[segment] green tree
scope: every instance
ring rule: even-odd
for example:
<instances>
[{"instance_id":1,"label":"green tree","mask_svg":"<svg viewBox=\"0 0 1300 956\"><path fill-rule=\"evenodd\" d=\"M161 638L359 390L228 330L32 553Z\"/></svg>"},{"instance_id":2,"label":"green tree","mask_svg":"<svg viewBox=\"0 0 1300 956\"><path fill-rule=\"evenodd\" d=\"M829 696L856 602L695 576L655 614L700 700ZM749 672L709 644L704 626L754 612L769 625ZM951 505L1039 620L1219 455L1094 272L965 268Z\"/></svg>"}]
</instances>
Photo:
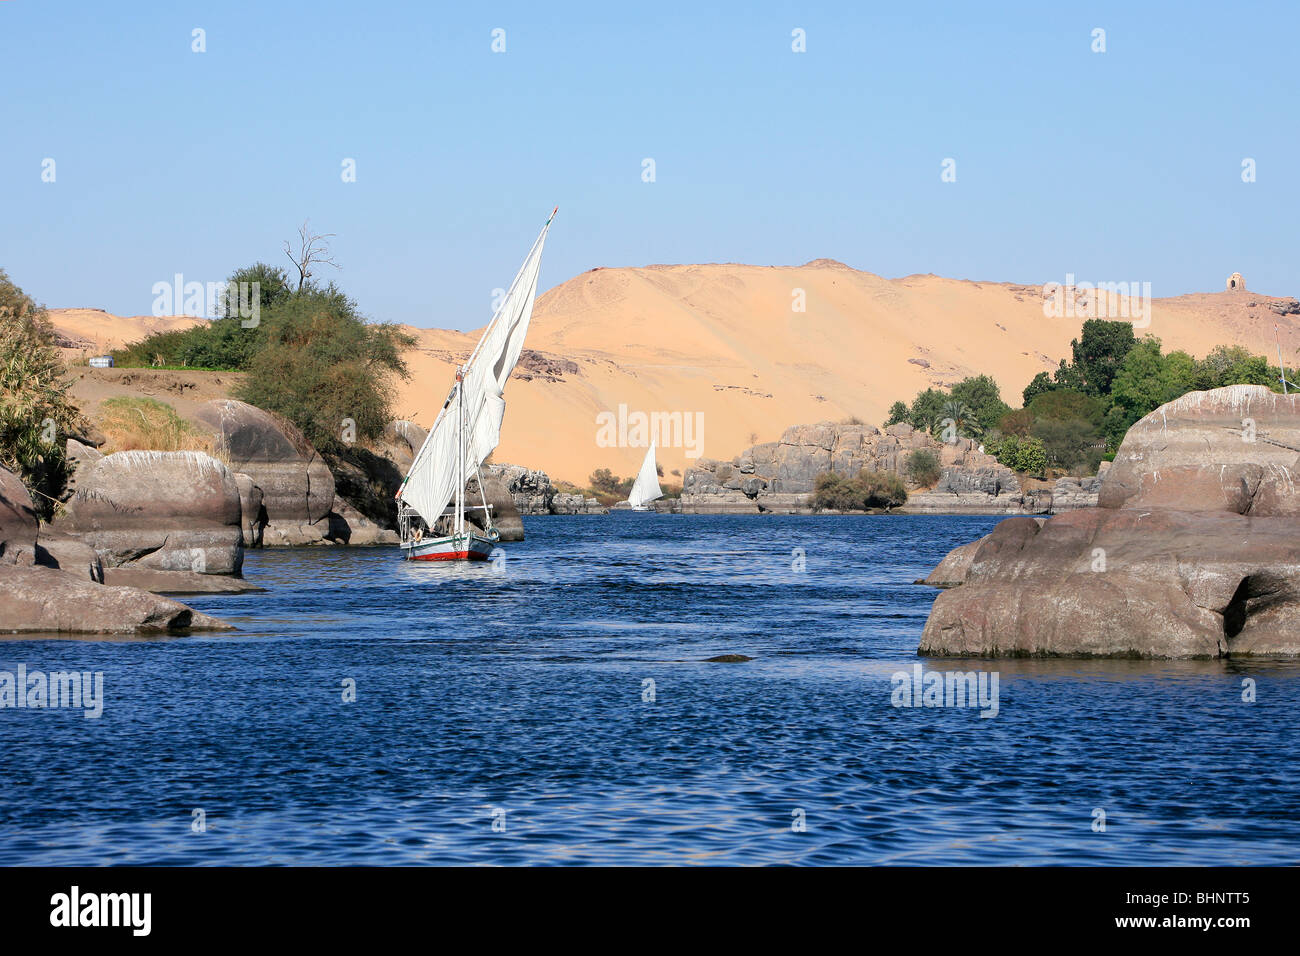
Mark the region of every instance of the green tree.
<instances>
[{"instance_id":1,"label":"green tree","mask_svg":"<svg viewBox=\"0 0 1300 956\"><path fill-rule=\"evenodd\" d=\"M893 472L872 471L864 469L856 476L851 478L830 472L819 474L815 480L814 491L810 498L811 506L817 510L858 511L882 508L887 509L904 504L907 499L907 491L901 478Z\"/></svg>"},{"instance_id":2,"label":"green tree","mask_svg":"<svg viewBox=\"0 0 1300 956\"><path fill-rule=\"evenodd\" d=\"M903 401L895 401L890 408L888 417L885 423L885 428L895 424L908 422L909 416L909 408Z\"/></svg>"},{"instance_id":3,"label":"green tree","mask_svg":"<svg viewBox=\"0 0 1300 956\"><path fill-rule=\"evenodd\" d=\"M1266 385L1280 390L1280 371L1275 367L1270 367L1265 357L1253 355L1246 349L1240 346L1229 346L1219 345L1203 359L1196 362L1195 387L1202 390L1237 384L1251 384Z\"/></svg>"},{"instance_id":4,"label":"green tree","mask_svg":"<svg viewBox=\"0 0 1300 956\"><path fill-rule=\"evenodd\" d=\"M355 303L332 284L320 290L310 286L263 313L260 327L265 343L248 361L246 375L235 396L258 407L284 415L304 432L309 441L324 453L344 447L344 422L352 422L357 439L378 439L392 416L393 377L409 378L401 350L414 346L415 340L394 324L364 322Z\"/></svg>"},{"instance_id":5,"label":"green tree","mask_svg":"<svg viewBox=\"0 0 1300 956\"><path fill-rule=\"evenodd\" d=\"M594 490L611 494L618 491L620 483L619 478L607 468L601 468L592 472L589 478L589 485Z\"/></svg>"},{"instance_id":6,"label":"green tree","mask_svg":"<svg viewBox=\"0 0 1300 956\"><path fill-rule=\"evenodd\" d=\"M963 437L976 437L984 431L975 418L970 408L962 401L953 399L944 404L942 422L951 422L955 435Z\"/></svg>"},{"instance_id":7,"label":"green tree","mask_svg":"<svg viewBox=\"0 0 1300 956\"><path fill-rule=\"evenodd\" d=\"M1036 396L1052 390L1055 386L1047 372L1043 371L1038 373L1023 391L1022 395L1023 405L1028 406Z\"/></svg>"},{"instance_id":8,"label":"green tree","mask_svg":"<svg viewBox=\"0 0 1300 956\"><path fill-rule=\"evenodd\" d=\"M1031 437L1020 441L1015 458L1015 464L1011 465L1015 470L1040 478L1045 475L1047 464L1047 455L1042 443L1039 439Z\"/></svg>"},{"instance_id":9,"label":"green tree","mask_svg":"<svg viewBox=\"0 0 1300 956\"><path fill-rule=\"evenodd\" d=\"M1030 434L1034 423L1033 413L1027 407L1009 412L1000 419L997 430L1003 435L1011 436L1026 437Z\"/></svg>"},{"instance_id":10,"label":"green tree","mask_svg":"<svg viewBox=\"0 0 1300 956\"><path fill-rule=\"evenodd\" d=\"M1105 406L1102 401L1090 395L1070 389L1057 389L1038 395L1027 407L1035 421L1048 420L1064 421L1079 419L1100 428L1105 412Z\"/></svg>"},{"instance_id":11,"label":"green tree","mask_svg":"<svg viewBox=\"0 0 1300 956\"><path fill-rule=\"evenodd\" d=\"M1110 392L1111 384L1127 354L1136 344L1132 323L1125 321L1111 321L1100 319L1086 319L1082 326L1080 338L1071 341L1073 361L1083 391L1093 395L1104 395Z\"/></svg>"},{"instance_id":12,"label":"green tree","mask_svg":"<svg viewBox=\"0 0 1300 956\"><path fill-rule=\"evenodd\" d=\"M916 428L932 433L939 425L944 416L943 411L944 404L948 401L948 395L941 391L931 388L918 394L913 402L909 414L909 423Z\"/></svg>"},{"instance_id":13,"label":"green tree","mask_svg":"<svg viewBox=\"0 0 1300 956\"><path fill-rule=\"evenodd\" d=\"M1120 437L1135 422L1161 405L1195 389L1196 380L1196 363L1188 353L1178 351L1163 356L1160 340L1152 336L1146 336L1129 351L1113 381L1111 391L1112 410L1107 414L1106 423L1107 432L1113 440L1117 431Z\"/></svg>"},{"instance_id":14,"label":"green tree","mask_svg":"<svg viewBox=\"0 0 1300 956\"><path fill-rule=\"evenodd\" d=\"M951 400L964 403L969 409L971 418L981 432L995 427L1000 419L1011 409L1001 398L999 387L994 379L988 375L977 375L965 379L955 384L951 390Z\"/></svg>"}]
</instances>

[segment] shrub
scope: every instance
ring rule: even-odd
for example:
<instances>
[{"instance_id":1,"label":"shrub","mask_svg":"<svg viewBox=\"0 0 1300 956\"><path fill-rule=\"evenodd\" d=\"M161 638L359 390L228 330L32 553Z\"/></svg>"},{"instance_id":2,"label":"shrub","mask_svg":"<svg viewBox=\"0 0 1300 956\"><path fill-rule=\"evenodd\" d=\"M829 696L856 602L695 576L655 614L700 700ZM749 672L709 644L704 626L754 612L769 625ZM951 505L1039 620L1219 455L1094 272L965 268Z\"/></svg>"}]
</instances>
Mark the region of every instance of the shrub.
<instances>
[{"instance_id":1,"label":"shrub","mask_svg":"<svg viewBox=\"0 0 1300 956\"><path fill-rule=\"evenodd\" d=\"M1014 435L1008 435L1000 440L995 449L990 449L1000 463L1014 470L1040 478L1044 476L1047 464L1047 454L1041 441L1032 437L1024 438Z\"/></svg>"},{"instance_id":2,"label":"shrub","mask_svg":"<svg viewBox=\"0 0 1300 956\"><path fill-rule=\"evenodd\" d=\"M295 291L290 285L284 270L260 262L230 275L226 294L237 302L239 283L258 284L260 312L257 325L245 327L238 312L191 328L153 335L114 353L119 366L161 366L244 371L248 374L234 392L238 399L279 414L297 426L320 452L341 454L352 440L378 440L392 415L392 377L409 378L401 350L415 346L415 339L389 323L366 323L356 304L333 284L321 288L308 281Z\"/></svg>"},{"instance_id":3,"label":"shrub","mask_svg":"<svg viewBox=\"0 0 1300 956\"><path fill-rule=\"evenodd\" d=\"M51 516L53 500L62 490L67 477L66 438L70 431L81 423L81 415L67 393L70 386L47 313L10 280L0 268L0 465L17 474L32 492L37 511L44 517Z\"/></svg>"},{"instance_id":4,"label":"shrub","mask_svg":"<svg viewBox=\"0 0 1300 956\"><path fill-rule=\"evenodd\" d=\"M905 469L909 478L919 486L930 487L937 483L942 475L942 466L940 460L931 450L919 449L910 453L906 461Z\"/></svg>"},{"instance_id":5,"label":"shrub","mask_svg":"<svg viewBox=\"0 0 1300 956\"><path fill-rule=\"evenodd\" d=\"M863 469L856 477L849 478L833 473L823 473L817 477L810 503L815 510L859 511L880 508L888 509L904 504L907 499L907 491L901 478L893 472L882 472Z\"/></svg>"},{"instance_id":6,"label":"shrub","mask_svg":"<svg viewBox=\"0 0 1300 956\"><path fill-rule=\"evenodd\" d=\"M409 377L401 352L416 341L393 324L367 324L357 313L357 305L333 285L321 290L309 288L263 313L260 328L266 340L247 365L247 374L236 390L236 397L261 408L282 414L297 426L317 449L328 452L343 446L343 422L351 421L357 440L378 439L392 414L393 391L390 376Z\"/></svg>"},{"instance_id":7,"label":"shrub","mask_svg":"<svg viewBox=\"0 0 1300 956\"><path fill-rule=\"evenodd\" d=\"M589 477L590 489L606 493L614 493L619 485L619 478L612 473L607 467L593 471Z\"/></svg>"}]
</instances>

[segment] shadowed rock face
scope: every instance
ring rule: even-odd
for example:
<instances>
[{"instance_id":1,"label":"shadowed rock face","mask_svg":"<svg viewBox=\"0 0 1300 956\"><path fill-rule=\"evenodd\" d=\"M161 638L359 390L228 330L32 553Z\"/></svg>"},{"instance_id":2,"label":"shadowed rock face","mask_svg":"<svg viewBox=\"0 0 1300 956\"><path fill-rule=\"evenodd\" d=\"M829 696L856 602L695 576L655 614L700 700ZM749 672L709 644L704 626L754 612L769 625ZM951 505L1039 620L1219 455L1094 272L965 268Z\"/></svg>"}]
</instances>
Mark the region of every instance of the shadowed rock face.
<instances>
[{"instance_id":1,"label":"shadowed rock face","mask_svg":"<svg viewBox=\"0 0 1300 956\"><path fill-rule=\"evenodd\" d=\"M926 582L940 584L961 576L961 584L936 598L918 650L923 654L973 656L1113 656L1152 657L1289 656L1300 654L1300 514L1292 484L1300 449L1300 402L1255 386L1236 386L1187 395L1147 416L1130 430L1103 482L1100 507L1057 516L1041 524L1021 517L1001 522L990 535L951 553ZM1243 440L1243 419L1253 420L1254 442Z\"/></svg>"},{"instance_id":2,"label":"shadowed rock face","mask_svg":"<svg viewBox=\"0 0 1300 956\"><path fill-rule=\"evenodd\" d=\"M0 565L16 565L31 566L35 560L35 551L39 522L29 493L18 476L0 467Z\"/></svg>"},{"instance_id":3,"label":"shadowed rock face","mask_svg":"<svg viewBox=\"0 0 1300 956\"><path fill-rule=\"evenodd\" d=\"M218 437L234 471L248 475L260 490L268 524L265 534L266 543L305 543L281 538L322 539L335 496L334 478L323 459L295 426L251 405L233 400L215 400L204 404L195 413L196 420L211 428ZM323 524L314 534L298 526Z\"/></svg>"},{"instance_id":4,"label":"shadowed rock face","mask_svg":"<svg viewBox=\"0 0 1300 956\"><path fill-rule=\"evenodd\" d=\"M98 553L103 564L112 567L128 565L162 571L192 571L211 574L238 574L242 566L241 500L235 477L221 462L202 452L129 451L113 454L96 461L80 479L78 489L68 503L66 516L57 522L58 530L72 532Z\"/></svg>"},{"instance_id":5,"label":"shadowed rock face","mask_svg":"<svg viewBox=\"0 0 1300 956\"><path fill-rule=\"evenodd\" d=\"M499 532L501 542L524 541L524 526L513 497L503 480L489 475L483 475L484 492L480 492L478 478L471 478L465 485L466 506L481 507L484 497L492 510L492 522ZM482 510L466 511L466 519L481 531L486 528Z\"/></svg>"}]
</instances>

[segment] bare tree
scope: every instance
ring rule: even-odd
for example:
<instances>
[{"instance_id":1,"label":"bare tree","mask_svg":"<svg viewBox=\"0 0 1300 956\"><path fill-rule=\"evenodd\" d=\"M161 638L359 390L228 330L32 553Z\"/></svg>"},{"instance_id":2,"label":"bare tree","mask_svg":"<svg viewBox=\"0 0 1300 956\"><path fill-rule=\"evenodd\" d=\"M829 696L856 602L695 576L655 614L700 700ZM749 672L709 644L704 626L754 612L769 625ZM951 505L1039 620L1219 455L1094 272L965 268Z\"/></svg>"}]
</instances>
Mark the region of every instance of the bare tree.
<instances>
[{"instance_id":1,"label":"bare tree","mask_svg":"<svg viewBox=\"0 0 1300 956\"><path fill-rule=\"evenodd\" d=\"M327 234L315 235L310 232L308 222L304 221L299 230L299 249L295 254L289 240L285 240L284 245L285 252L299 272L300 278L297 292L301 292L306 282L313 275L312 268L314 264L324 264L341 269L330 253L328 239L334 238L336 234Z\"/></svg>"}]
</instances>

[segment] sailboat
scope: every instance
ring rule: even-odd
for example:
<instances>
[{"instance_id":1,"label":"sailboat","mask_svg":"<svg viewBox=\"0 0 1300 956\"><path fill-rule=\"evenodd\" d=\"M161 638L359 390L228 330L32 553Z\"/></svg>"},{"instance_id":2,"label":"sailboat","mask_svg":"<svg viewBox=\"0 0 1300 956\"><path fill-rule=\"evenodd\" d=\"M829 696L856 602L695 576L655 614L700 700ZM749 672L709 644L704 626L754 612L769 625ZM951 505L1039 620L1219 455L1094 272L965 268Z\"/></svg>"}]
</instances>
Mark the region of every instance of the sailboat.
<instances>
[{"instance_id":1,"label":"sailboat","mask_svg":"<svg viewBox=\"0 0 1300 956\"><path fill-rule=\"evenodd\" d=\"M634 511L649 511L646 505L664 495L658 481L658 472L655 454L657 444L652 440L630 492L628 500Z\"/></svg>"},{"instance_id":2,"label":"sailboat","mask_svg":"<svg viewBox=\"0 0 1300 956\"><path fill-rule=\"evenodd\" d=\"M396 494L400 545L406 560L487 560L499 539L486 498L480 467L498 444L505 408L504 387L520 356L533 309L544 243L558 207L555 208L535 241L500 306L467 361L457 369L448 397ZM483 499L481 506L467 502L466 482L474 476ZM467 522L467 512L482 511L482 522Z\"/></svg>"}]
</instances>

